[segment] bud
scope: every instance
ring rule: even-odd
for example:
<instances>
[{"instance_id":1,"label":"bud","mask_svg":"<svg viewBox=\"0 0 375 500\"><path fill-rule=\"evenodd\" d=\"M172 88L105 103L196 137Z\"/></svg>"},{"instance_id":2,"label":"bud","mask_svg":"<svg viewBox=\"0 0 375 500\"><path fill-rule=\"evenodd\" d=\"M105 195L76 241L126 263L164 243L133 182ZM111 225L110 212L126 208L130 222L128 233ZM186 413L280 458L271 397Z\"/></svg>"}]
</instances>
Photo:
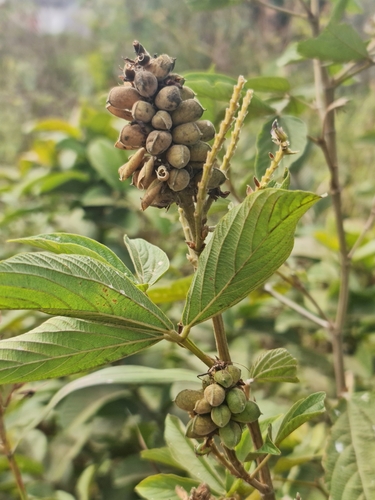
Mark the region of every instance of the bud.
<instances>
[{"instance_id":1,"label":"bud","mask_svg":"<svg viewBox=\"0 0 375 500\"><path fill-rule=\"evenodd\" d=\"M202 437L206 436L210 434L216 430L218 426L214 423L209 415L196 415L192 420L191 429L191 434L194 434L194 436ZM190 435L186 432L187 437L194 437Z\"/></svg>"},{"instance_id":2,"label":"bud","mask_svg":"<svg viewBox=\"0 0 375 500\"><path fill-rule=\"evenodd\" d=\"M246 404L245 408L241 413L233 414L232 416L233 420L243 423L251 423L255 421L259 418L261 414L260 410L258 406L255 402L251 401L247 401Z\"/></svg>"},{"instance_id":3,"label":"bud","mask_svg":"<svg viewBox=\"0 0 375 500\"><path fill-rule=\"evenodd\" d=\"M226 395L226 402L230 410L233 414L239 414L245 409L247 400L246 401L246 396L243 390L235 387L235 388L231 389Z\"/></svg>"},{"instance_id":4,"label":"bud","mask_svg":"<svg viewBox=\"0 0 375 500\"><path fill-rule=\"evenodd\" d=\"M223 445L230 449L234 449L239 443L241 439L242 431L241 426L236 422L230 421L226 426L219 429L219 436Z\"/></svg>"},{"instance_id":5,"label":"bud","mask_svg":"<svg viewBox=\"0 0 375 500\"><path fill-rule=\"evenodd\" d=\"M225 392L224 388L219 385L214 383L214 384L209 385L204 391L204 398L209 402L211 406L215 407L218 406L223 403L223 402L225 398Z\"/></svg>"},{"instance_id":6,"label":"bud","mask_svg":"<svg viewBox=\"0 0 375 500\"><path fill-rule=\"evenodd\" d=\"M231 418L232 414L227 405L223 404L220 405L220 406L212 408L211 413L211 418L214 423L219 427L221 428L227 425L229 422Z\"/></svg>"},{"instance_id":7,"label":"bud","mask_svg":"<svg viewBox=\"0 0 375 500\"><path fill-rule=\"evenodd\" d=\"M241 370L236 366L232 365L228 365L226 369L230 374L233 380L233 384L237 384L237 383L241 378Z\"/></svg>"}]
</instances>

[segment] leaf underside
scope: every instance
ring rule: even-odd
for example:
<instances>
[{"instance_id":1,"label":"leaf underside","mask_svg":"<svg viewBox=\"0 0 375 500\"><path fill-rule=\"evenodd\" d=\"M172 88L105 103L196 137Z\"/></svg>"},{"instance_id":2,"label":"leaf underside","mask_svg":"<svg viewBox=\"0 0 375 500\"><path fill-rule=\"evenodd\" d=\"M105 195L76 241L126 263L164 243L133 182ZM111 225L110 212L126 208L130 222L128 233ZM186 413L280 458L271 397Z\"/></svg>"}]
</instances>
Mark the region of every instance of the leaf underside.
<instances>
[{"instance_id":1,"label":"leaf underside","mask_svg":"<svg viewBox=\"0 0 375 500\"><path fill-rule=\"evenodd\" d=\"M299 380L297 376L297 361L286 349L278 348L266 352L257 357L250 370L249 377L253 379L257 382L298 382Z\"/></svg>"}]
</instances>

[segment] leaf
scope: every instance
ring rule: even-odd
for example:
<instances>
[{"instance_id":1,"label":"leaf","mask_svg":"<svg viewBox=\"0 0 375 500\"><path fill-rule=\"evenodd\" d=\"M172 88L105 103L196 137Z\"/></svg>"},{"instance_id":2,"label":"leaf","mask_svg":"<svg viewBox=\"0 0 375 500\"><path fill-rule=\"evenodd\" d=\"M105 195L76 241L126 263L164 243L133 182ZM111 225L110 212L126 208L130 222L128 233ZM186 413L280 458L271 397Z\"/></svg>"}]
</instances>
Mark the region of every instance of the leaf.
<instances>
[{"instance_id":1,"label":"leaf","mask_svg":"<svg viewBox=\"0 0 375 500\"><path fill-rule=\"evenodd\" d=\"M146 478L143 480L136 486L135 491L143 498L150 500L180 500L180 498L176 492L176 487L179 486L183 488L188 492L194 487L199 486L199 481L197 481L171 474L157 474Z\"/></svg>"},{"instance_id":2,"label":"leaf","mask_svg":"<svg viewBox=\"0 0 375 500\"><path fill-rule=\"evenodd\" d=\"M184 0L189 8L194 11L202 11L222 9L222 8L229 7L240 4L244 1L242 0Z\"/></svg>"},{"instance_id":3,"label":"leaf","mask_svg":"<svg viewBox=\"0 0 375 500\"><path fill-rule=\"evenodd\" d=\"M345 24L340 24L332 23L327 26L317 38L304 41L298 44L298 50L301 55L307 58L314 58L326 61L341 63L365 59L369 57L365 44L352 26Z\"/></svg>"},{"instance_id":4,"label":"leaf","mask_svg":"<svg viewBox=\"0 0 375 500\"><path fill-rule=\"evenodd\" d=\"M169 260L166 254L158 247L141 238L131 239L124 235L124 241L134 266L139 283L153 285L169 268Z\"/></svg>"},{"instance_id":5,"label":"leaf","mask_svg":"<svg viewBox=\"0 0 375 500\"><path fill-rule=\"evenodd\" d=\"M32 128L33 132L37 131L48 132L61 132L66 134L73 138L80 139L82 135L82 133L80 129L71 125L71 124L63 120L57 119L48 119L44 120L41 120L35 123Z\"/></svg>"},{"instance_id":6,"label":"leaf","mask_svg":"<svg viewBox=\"0 0 375 500\"><path fill-rule=\"evenodd\" d=\"M169 448L174 459L193 477L199 480L200 483L204 482L208 484L214 493L223 494L225 491L223 474L219 474L216 469L216 463L210 456L195 456L194 446L197 442L185 436L185 429L180 420L176 416L168 415L166 419L165 430L165 440Z\"/></svg>"},{"instance_id":7,"label":"leaf","mask_svg":"<svg viewBox=\"0 0 375 500\"><path fill-rule=\"evenodd\" d=\"M299 380L297 376L297 360L285 349L279 348L268 351L257 357L250 370L249 377L253 379L257 382L298 382Z\"/></svg>"},{"instance_id":8,"label":"leaf","mask_svg":"<svg viewBox=\"0 0 375 500\"><path fill-rule=\"evenodd\" d=\"M275 439L275 443L277 446L289 435L296 429L306 422L317 416L318 416L325 412L324 401L326 394L323 392L318 392L310 395L306 398L298 401L294 404L286 414L280 425L277 435Z\"/></svg>"},{"instance_id":9,"label":"leaf","mask_svg":"<svg viewBox=\"0 0 375 500\"><path fill-rule=\"evenodd\" d=\"M283 158L281 165L286 168L289 168L302 157L307 143L307 127L305 123L298 118L291 116L284 116L278 119L279 124L287 134L293 151L298 151L297 153ZM276 151L276 147L271 140L271 128L274 118L263 125L262 129L257 138L256 146L255 171L256 177L260 180L270 165L269 151Z\"/></svg>"},{"instance_id":10,"label":"leaf","mask_svg":"<svg viewBox=\"0 0 375 500\"><path fill-rule=\"evenodd\" d=\"M173 302L185 299L192 281L192 276L189 276L168 282L163 285L156 286L148 290L147 294L152 301L157 304L161 304L166 303Z\"/></svg>"},{"instance_id":11,"label":"leaf","mask_svg":"<svg viewBox=\"0 0 375 500\"><path fill-rule=\"evenodd\" d=\"M244 88L251 89L255 91L266 92L284 93L290 91L290 85L289 81L285 78L279 77L270 77L263 76L259 77L248 78Z\"/></svg>"},{"instance_id":12,"label":"leaf","mask_svg":"<svg viewBox=\"0 0 375 500\"><path fill-rule=\"evenodd\" d=\"M148 449L142 450L140 453L141 458L147 460L165 465L183 470L185 470L172 456L169 447L161 447L163 448Z\"/></svg>"},{"instance_id":13,"label":"leaf","mask_svg":"<svg viewBox=\"0 0 375 500\"><path fill-rule=\"evenodd\" d=\"M251 461L257 459L261 455L267 454L280 456L281 452L279 449L274 443L272 439L272 428L271 423L268 427L265 437L263 445L255 451L249 453L245 459L244 462Z\"/></svg>"},{"instance_id":14,"label":"leaf","mask_svg":"<svg viewBox=\"0 0 375 500\"><path fill-rule=\"evenodd\" d=\"M332 10L331 16L329 22L329 24L338 23L340 22L342 18L345 13L345 11L350 0L336 0L335 4Z\"/></svg>"},{"instance_id":15,"label":"leaf","mask_svg":"<svg viewBox=\"0 0 375 500\"><path fill-rule=\"evenodd\" d=\"M293 247L293 234L299 218L320 198L312 193L297 191L287 191L276 189L265 189L253 193L246 198L244 202L230 211L218 223L210 241L202 253L188 295L183 314L183 324L190 327L226 310L241 300L263 283L285 262Z\"/></svg>"},{"instance_id":16,"label":"leaf","mask_svg":"<svg viewBox=\"0 0 375 500\"><path fill-rule=\"evenodd\" d=\"M94 240L87 237L69 233L51 233L47 234L41 234L37 236L13 239L8 241L25 244L58 254L66 254L85 255L93 258L112 266L131 280L135 281L133 274L117 256L114 252L104 245Z\"/></svg>"},{"instance_id":17,"label":"leaf","mask_svg":"<svg viewBox=\"0 0 375 500\"><path fill-rule=\"evenodd\" d=\"M90 162L94 169L97 171L101 178L105 180L107 184L117 191L126 189L128 185L120 182L118 171L119 167L127 161L126 157L123 152L115 148L109 139L99 138L90 142L87 149L87 154Z\"/></svg>"},{"instance_id":18,"label":"leaf","mask_svg":"<svg viewBox=\"0 0 375 500\"><path fill-rule=\"evenodd\" d=\"M375 394L368 392L353 394L347 402L346 409L339 417L332 428L327 444L323 465L326 471L326 481L332 500L372 500L375 496L374 472L375 468Z\"/></svg>"},{"instance_id":19,"label":"leaf","mask_svg":"<svg viewBox=\"0 0 375 500\"><path fill-rule=\"evenodd\" d=\"M69 171L65 172L52 173L38 179L38 181L33 185L37 185L38 189L40 193L46 193L51 191L67 183L72 181L79 182L88 182L90 179L88 174L74 170Z\"/></svg>"}]
</instances>

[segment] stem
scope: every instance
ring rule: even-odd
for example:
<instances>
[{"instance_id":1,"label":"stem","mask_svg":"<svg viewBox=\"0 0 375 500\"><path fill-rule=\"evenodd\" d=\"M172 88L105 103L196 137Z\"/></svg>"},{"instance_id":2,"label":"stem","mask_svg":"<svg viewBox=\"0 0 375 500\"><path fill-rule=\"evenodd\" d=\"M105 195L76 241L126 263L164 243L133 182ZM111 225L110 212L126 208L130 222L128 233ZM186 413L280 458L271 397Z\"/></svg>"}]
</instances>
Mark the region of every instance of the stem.
<instances>
[{"instance_id":1,"label":"stem","mask_svg":"<svg viewBox=\"0 0 375 500\"><path fill-rule=\"evenodd\" d=\"M269 467L267 461L259 470L260 480L261 478L262 483L266 484L269 490L269 496L263 498L266 500L275 500L275 497L273 488L273 484ZM263 440L258 420L257 421L247 424L255 449L260 449L263 444ZM257 460L258 468L263 461L265 457L264 455L260 455ZM272 492L273 496L270 496Z\"/></svg>"},{"instance_id":2,"label":"stem","mask_svg":"<svg viewBox=\"0 0 375 500\"><path fill-rule=\"evenodd\" d=\"M266 464L271 457L273 455L269 454L259 463L259 464L254 470L251 474L251 477L254 478L258 473Z\"/></svg>"},{"instance_id":3,"label":"stem","mask_svg":"<svg viewBox=\"0 0 375 500\"><path fill-rule=\"evenodd\" d=\"M8 460L10 468L14 477L20 498L20 500L28 500L28 496L21 474L20 470L16 461L9 442L6 431L4 419L4 414L5 406L4 408L1 392L0 394L0 437L4 454Z\"/></svg>"},{"instance_id":4,"label":"stem","mask_svg":"<svg viewBox=\"0 0 375 500\"><path fill-rule=\"evenodd\" d=\"M211 367L215 364L215 360L206 354L197 347L194 342L187 338L182 340L180 343L182 345L186 348L196 356L204 363L209 367Z\"/></svg>"},{"instance_id":5,"label":"stem","mask_svg":"<svg viewBox=\"0 0 375 500\"><path fill-rule=\"evenodd\" d=\"M293 11L276 5L270 4L267 3L262 0L250 0L253 2L263 6L263 7L271 9L280 12L296 17L299 17L305 19L308 17L305 14Z\"/></svg>"},{"instance_id":6,"label":"stem","mask_svg":"<svg viewBox=\"0 0 375 500\"><path fill-rule=\"evenodd\" d=\"M230 358L229 348L225 331L223 319L221 313L212 318L215 340L219 359L226 362L231 362L231 356Z\"/></svg>"},{"instance_id":7,"label":"stem","mask_svg":"<svg viewBox=\"0 0 375 500\"><path fill-rule=\"evenodd\" d=\"M370 229L374 222L375 218L375 197L372 202L370 214L361 233L355 242L353 246L348 254L348 259L352 259L355 252L359 247L363 241L366 235L366 234Z\"/></svg>"}]
</instances>

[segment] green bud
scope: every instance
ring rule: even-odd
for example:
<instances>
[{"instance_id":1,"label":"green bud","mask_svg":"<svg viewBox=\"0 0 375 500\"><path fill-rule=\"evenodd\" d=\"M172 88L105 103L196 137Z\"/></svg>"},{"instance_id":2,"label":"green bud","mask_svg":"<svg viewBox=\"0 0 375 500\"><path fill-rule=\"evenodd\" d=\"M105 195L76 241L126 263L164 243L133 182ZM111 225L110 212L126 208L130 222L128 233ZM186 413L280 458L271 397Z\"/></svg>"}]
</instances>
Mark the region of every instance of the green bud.
<instances>
[{"instance_id":1,"label":"green bud","mask_svg":"<svg viewBox=\"0 0 375 500\"><path fill-rule=\"evenodd\" d=\"M219 434L222 444L228 448L234 449L241 440L242 430L241 425L236 422L230 421L227 425L219 429Z\"/></svg>"},{"instance_id":2,"label":"green bud","mask_svg":"<svg viewBox=\"0 0 375 500\"><path fill-rule=\"evenodd\" d=\"M230 410L233 414L238 414L242 412L245 408L246 404L247 401L246 396L242 389L235 387L228 392L226 396L226 402Z\"/></svg>"},{"instance_id":3,"label":"green bud","mask_svg":"<svg viewBox=\"0 0 375 500\"><path fill-rule=\"evenodd\" d=\"M251 401L247 401L246 404L245 408L241 413L233 414L232 419L238 422L245 423L249 423L253 422L257 420L261 414L261 412L258 406L255 402Z\"/></svg>"},{"instance_id":4,"label":"green bud","mask_svg":"<svg viewBox=\"0 0 375 500\"><path fill-rule=\"evenodd\" d=\"M187 427L186 432L186 436L192 438L198 438L206 436L210 434L217 429L218 426L214 423L209 415L196 415L191 421Z\"/></svg>"},{"instance_id":5,"label":"green bud","mask_svg":"<svg viewBox=\"0 0 375 500\"><path fill-rule=\"evenodd\" d=\"M214 376L214 380L224 388L228 388L232 386L233 384L233 379L228 370L221 370L216 372Z\"/></svg>"},{"instance_id":6,"label":"green bud","mask_svg":"<svg viewBox=\"0 0 375 500\"><path fill-rule=\"evenodd\" d=\"M211 412L212 406L208 403L206 399L202 398L196 402L194 409L194 412L198 414L204 414L209 413Z\"/></svg>"}]
</instances>

